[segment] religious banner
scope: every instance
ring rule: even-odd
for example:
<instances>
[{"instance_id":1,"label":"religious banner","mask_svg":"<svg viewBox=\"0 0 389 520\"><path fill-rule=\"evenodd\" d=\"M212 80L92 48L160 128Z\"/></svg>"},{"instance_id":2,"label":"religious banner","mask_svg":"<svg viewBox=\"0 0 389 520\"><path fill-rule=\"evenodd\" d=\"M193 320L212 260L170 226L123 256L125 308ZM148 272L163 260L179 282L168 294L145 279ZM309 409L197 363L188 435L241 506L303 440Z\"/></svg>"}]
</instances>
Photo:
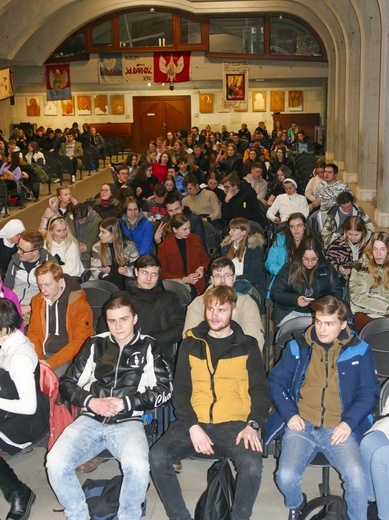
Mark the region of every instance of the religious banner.
<instances>
[{"instance_id":1,"label":"religious banner","mask_svg":"<svg viewBox=\"0 0 389 520\"><path fill-rule=\"evenodd\" d=\"M190 52L165 52L159 53L154 53L154 83L171 83L186 82L190 81L190 67L191 57Z\"/></svg>"},{"instance_id":2,"label":"religious banner","mask_svg":"<svg viewBox=\"0 0 389 520\"><path fill-rule=\"evenodd\" d=\"M0 69L0 100L3 100L12 97L14 93L13 90L12 78L11 69L9 68L3 68L5 69Z\"/></svg>"},{"instance_id":3,"label":"religious banner","mask_svg":"<svg viewBox=\"0 0 389 520\"><path fill-rule=\"evenodd\" d=\"M135 55L124 54L122 55L123 71L123 76L124 82L129 83L146 83L153 82L153 57L147 57Z\"/></svg>"},{"instance_id":4,"label":"religious banner","mask_svg":"<svg viewBox=\"0 0 389 520\"><path fill-rule=\"evenodd\" d=\"M249 68L247 62L243 61L234 61L232 62L223 62L223 92L224 108L227 109L237 111L248 111L248 74Z\"/></svg>"},{"instance_id":5,"label":"religious banner","mask_svg":"<svg viewBox=\"0 0 389 520\"><path fill-rule=\"evenodd\" d=\"M99 55L98 67L99 77L99 82L106 84L114 84L123 83L122 59L122 55L119 53L104 53Z\"/></svg>"},{"instance_id":6,"label":"religious banner","mask_svg":"<svg viewBox=\"0 0 389 520\"><path fill-rule=\"evenodd\" d=\"M55 65L46 65L46 80L47 98L49 101L62 100L66 100L71 99L71 91L70 72L70 68L68 64L59 64Z\"/></svg>"}]
</instances>

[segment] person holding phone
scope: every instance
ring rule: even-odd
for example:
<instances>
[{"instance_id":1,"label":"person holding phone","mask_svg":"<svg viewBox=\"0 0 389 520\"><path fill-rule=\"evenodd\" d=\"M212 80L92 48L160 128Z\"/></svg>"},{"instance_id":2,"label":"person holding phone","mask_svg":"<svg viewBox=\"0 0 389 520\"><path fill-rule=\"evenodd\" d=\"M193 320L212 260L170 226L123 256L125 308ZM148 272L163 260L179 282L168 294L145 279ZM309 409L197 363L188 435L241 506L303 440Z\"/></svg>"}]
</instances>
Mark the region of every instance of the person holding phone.
<instances>
[{"instance_id":1,"label":"person holding phone","mask_svg":"<svg viewBox=\"0 0 389 520\"><path fill-rule=\"evenodd\" d=\"M320 244L315 238L306 238L301 243L292 261L285 264L281 269L272 286L270 296L275 305L272 318L278 327L290 319L298 316L311 315L310 303L315 300L327 295L342 297L342 284L335 270L324 257Z\"/></svg>"}]
</instances>

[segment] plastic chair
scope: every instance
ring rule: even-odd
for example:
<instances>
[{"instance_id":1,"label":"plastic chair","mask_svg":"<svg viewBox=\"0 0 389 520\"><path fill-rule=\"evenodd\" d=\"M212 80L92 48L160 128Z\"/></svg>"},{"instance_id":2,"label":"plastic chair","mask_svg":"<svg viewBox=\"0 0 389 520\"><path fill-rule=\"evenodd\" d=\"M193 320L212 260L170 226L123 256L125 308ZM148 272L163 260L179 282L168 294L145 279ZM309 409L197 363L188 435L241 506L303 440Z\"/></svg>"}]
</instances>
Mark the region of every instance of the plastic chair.
<instances>
[{"instance_id":1,"label":"plastic chair","mask_svg":"<svg viewBox=\"0 0 389 520\"><path fill-rule=\"evenodd\" d=\"M210 257L210 258L214 259L220 256L219 250L220 242L220 235L214 226L209 222L205 221L203 222L204 226L206 243L207 247L207 251Z\"/></svg>"},{"instance_id":2,"label":"plastic chair","mask_svg":"<svg viewBox=\"0 0 389 520\"><path fill-rule=\"evenodd\" d=\"M370 345L376 363L378 378L385 379L389 378L389 318L384 317L382 318L378 318L366 324L359 333L360 338Z\"/></svg>"},{"instance_id":3,"label":"plastic chair","mask_svg":"<svg viewBox=\"0 0 389 520\"><path fill-rule=\"evenodd\" d=\"M263 234L261 235L266 236L266 233L262 226L258 223L254 221L250 220L249 219L250 231L251 234L258 233Z\"/></svg>"},{"instance_id":4,"label":"plastic chair","mask_svg":"<svg viewBox=\"0 0 389 520\"><path fill-rule=\"evenodd\" d=\"M389 400L389 379L388 379L382 383L380 392L379 411L379 415L384 415L383 412L385 406L387 402L389 403L388 398Z\"/></svg>"},{"instance_id":5,"label":"plastic chair","mask_svg":"<svg viewBox=\"0 0 389 520\"><path fill-rule=\"evenodd\" d=\"M275 361L278 361L285 346L287 342L295 338L295 336L304 332L309 326L313 324L313 316L302 316L296 318L290 319L280 326L276 333L275 340Z\"/></svg>"},{"instance_id":6,"label":"plastic chair","mask_svg":"<svg viewBox=\"0 0 389 520\"><path fill-rule=\"evenodd\" d=\"M163 280L162 282L165 290L172 292L177 295L180 305L186 308L192 301L190 292L185 285L181 283L174 280Z\"/></svg>"},{"instance_id":7,"label":"plastic chair","mask_svg":"<svg viewBox=\"0 0 389 520\"><path fill-rule=\"evenodd\" d=\"M102 306L108 301L114 292L118 292L120 290L116 285L109 281L99 280L94 280L90 281L82 282L81 287L85 290L88 301L92 309L93 315L93 326L95 332L96 330L97 322L101 315Z\"/></svg>"}]
</instances>

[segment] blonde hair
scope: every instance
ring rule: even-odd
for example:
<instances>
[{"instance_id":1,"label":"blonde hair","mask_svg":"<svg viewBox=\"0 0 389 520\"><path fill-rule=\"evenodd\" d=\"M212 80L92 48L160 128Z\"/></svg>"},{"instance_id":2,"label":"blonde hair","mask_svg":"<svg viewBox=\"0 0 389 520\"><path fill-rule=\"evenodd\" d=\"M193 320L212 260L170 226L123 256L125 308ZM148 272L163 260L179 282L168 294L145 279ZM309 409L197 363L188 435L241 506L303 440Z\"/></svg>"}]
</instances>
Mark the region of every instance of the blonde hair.
<instances>
[{"instance_id":1,"label":"blonde hair","mask_svg":"<svg viewBox=\"0 0 389 520\"><path fill-rule=\"evenodd\" d=\"M64 240L65 245L67 250L71 245L72 243L76 244L78 250L78 242L72 234L69 227L67 220L61 216L56 215L51 217L48 223L48 225L45 245L47 250L51 252L53 241L54 243L53 232L58 224L64 222L66 225L67 230L67 234Z\"/></svg>"},{"instance_id":2,"label":"blonde hair","mask_svg":"<svg viewBox=\"0 0 389 520\"><path fill-rule=\"evenodd\" d=\"M384 263L381 267L385 272L383 280L379 271L379 267L376 262L373 255L373 249L375 241L380 241L384 243L389 253L389 233L383 231L375 232L371 237L369 242L363 252L363 257L368 258L368 265L367 269L369 273L373 276L374 281L373 285L374 289L383 283L385 289L387 290L389 287L389 254L387 256Z\"/></svg>"}]
</instances>

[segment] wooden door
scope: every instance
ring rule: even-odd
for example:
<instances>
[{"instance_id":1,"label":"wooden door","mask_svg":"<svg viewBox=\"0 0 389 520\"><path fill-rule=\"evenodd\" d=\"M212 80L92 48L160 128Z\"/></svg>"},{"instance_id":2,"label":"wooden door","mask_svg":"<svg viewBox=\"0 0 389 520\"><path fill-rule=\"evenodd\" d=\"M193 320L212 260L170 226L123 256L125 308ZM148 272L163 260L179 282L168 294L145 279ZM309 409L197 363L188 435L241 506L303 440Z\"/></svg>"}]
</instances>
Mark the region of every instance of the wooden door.
<instances>
[{"instance_id":1,"label":"wooden door","mask_svg":"<svg viewBox=\"0 0 389 520\"><path fill-rule=\"evenodd\" d=\"M133 96L133 112L134 116L133 131L133 140L134 150L138 153L143 153L148 147L150 140L154 140L159 136L165 138L168 131L174 132L178 129L191 130L191 101L190 96Z\"/></svg>"},{"instance_id":2,"label":"wooden door","mask_svg":"<svg viewBox=\"0 0 389 520\"><path fill-rule=\"evenodd\" d=\"M292 122L296 122L301 130L304 130L305 134L309 137L311 143L314 143L315 131L314 133L315 126L320 126L320 113L283 113L281 114L273 114L273 121L280 121L282 128L288 130L291 126ZM272 128L267 130L271 133Z\"/></svg>"}]
</instances>

